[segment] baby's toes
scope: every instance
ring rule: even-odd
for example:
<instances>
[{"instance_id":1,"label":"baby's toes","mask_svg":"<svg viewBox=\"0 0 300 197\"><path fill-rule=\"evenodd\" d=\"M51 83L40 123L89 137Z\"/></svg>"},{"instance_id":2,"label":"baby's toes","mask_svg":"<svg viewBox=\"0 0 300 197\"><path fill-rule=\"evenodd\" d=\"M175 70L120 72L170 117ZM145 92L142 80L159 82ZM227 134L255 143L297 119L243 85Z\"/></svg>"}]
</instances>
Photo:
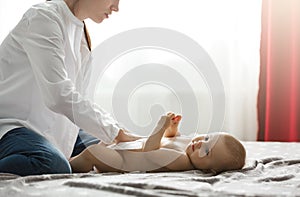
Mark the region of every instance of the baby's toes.
<instances>
[{"instance_id":1,"label":"baby's toes","mask_svg":"<svg viewBox=\"0 0 300 197\"><path fill-rule=\"evenodd\" d=\"M182 117L181 115L178 115L172 118L172 125L177 125L180 121Z\"/></svg>"}]
</instances>

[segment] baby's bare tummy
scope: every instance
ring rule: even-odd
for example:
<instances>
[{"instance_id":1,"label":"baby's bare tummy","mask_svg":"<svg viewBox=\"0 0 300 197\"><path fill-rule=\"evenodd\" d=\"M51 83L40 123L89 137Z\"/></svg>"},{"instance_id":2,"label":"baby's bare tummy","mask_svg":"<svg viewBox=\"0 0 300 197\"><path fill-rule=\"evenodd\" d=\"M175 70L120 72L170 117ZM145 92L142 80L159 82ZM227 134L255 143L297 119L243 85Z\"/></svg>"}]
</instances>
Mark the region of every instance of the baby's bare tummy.
<instances>
[{"instance_id":1,"label":"baby's bare tummy","mask_svg":"<svg viewBox=\"0 0 300 197\"><path fill-rule=\"evenodd\" d=\"M185 151L186 147L187 147L191 140L191 139L186 137L178 136L179 137L167 138L163 138L161 142L161 148L167 148L176 150L181 151Z\"/></svg>"}]
</instances>

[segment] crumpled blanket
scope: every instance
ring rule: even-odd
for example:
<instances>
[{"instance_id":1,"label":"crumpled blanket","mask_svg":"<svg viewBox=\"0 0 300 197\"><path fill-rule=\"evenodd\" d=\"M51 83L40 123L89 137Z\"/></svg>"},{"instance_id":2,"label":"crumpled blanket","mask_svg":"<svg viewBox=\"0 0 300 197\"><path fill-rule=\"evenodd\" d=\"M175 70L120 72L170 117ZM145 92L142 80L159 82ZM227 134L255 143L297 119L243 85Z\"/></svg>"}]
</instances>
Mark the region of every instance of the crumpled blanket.
<instances>
[{"instance_id":1,"label":"crumpled blanket","mask_svg":"<svg viewBox=\"0 0 300 197\"><path fill-rule=\"evenodd\" d=\"M0 174L0 196L68 196L162 196L185 196L189 197L198 196L300 196L300 143L258 142L243 142L247 151L247 162L244 168L240 170L224 172L217 175L206 173L199 170L180 172L140 173L141 172L125 173L107 173L97 174L93 172L78 174L58 174L20 177L16 175L8 174Z\"/></svg>"}]
</instances>

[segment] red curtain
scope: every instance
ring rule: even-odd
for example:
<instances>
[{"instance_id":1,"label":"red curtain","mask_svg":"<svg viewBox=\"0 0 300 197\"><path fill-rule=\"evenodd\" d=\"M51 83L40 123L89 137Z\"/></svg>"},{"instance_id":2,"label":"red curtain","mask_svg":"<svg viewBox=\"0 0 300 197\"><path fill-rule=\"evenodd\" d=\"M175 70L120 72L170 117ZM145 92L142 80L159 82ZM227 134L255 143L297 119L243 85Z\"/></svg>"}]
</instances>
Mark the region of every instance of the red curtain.
<instances>
[{"instance_id":1,"label":"red curtain","mask_svg":"<svg viewBox=\"0 0 300 197\"><path fill-rule=\"evenodd\" d=\"M261 49L260 53L261 57L260 68L259 90L258 97L258 141L300 141L300 53L300 0L263 0L262 11L262 22Z\"/></svg>"}]
</instances>

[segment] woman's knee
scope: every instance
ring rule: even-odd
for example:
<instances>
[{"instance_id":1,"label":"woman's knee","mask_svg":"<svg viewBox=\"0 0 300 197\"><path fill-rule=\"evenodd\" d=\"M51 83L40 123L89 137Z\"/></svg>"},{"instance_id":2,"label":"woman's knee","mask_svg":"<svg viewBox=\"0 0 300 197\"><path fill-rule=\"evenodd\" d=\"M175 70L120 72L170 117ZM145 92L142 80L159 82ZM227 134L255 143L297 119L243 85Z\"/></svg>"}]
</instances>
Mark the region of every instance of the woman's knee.
<instances>
[{"instance_id":1,"label":"woman's knee","mask_svg":"<svg viewBox=\"0 0 300 197\"><path fill-rule=\"evenodd\" d=\"M45 152L38 156L31 157L31 160L32 164L36 166L39 171L40 174L52 174L71 173L71 167L68 161L60 152L56 151L52 152Z\"/></svg>"},{"instance_id":2,"label":"woman's knee","mask_svg":"<svg viewBox=\"0 0 300 197\"><path fill-rule=\"evenodd\" d=\"M61 173L71 173L71 168L69 162L59 149L58 149L46 139L40 135L33 131L23 127L24 128L19 128L9 131L5 136L1 138L0 143L1 149L0 156L0 160L1 172L5 169L13 173L20 174L29 175L38 174Z\"/></svg>"},{"instance_id":3,"label":"woman's knee","mask_svg":"<svg viewBox=\"0 0 300 197\"><path fill-rule=\"evenodd\" d=\"M39 151L40 152L31 152L30 154L26 153L21 153L13 154L4 158L0 159L0 172L11 173L16 174L21 176L34 175L46 174L67 173L71 173L71 168L69 162L63 157L59 154L52 153Z\"/></svg>"}]
</instances>

